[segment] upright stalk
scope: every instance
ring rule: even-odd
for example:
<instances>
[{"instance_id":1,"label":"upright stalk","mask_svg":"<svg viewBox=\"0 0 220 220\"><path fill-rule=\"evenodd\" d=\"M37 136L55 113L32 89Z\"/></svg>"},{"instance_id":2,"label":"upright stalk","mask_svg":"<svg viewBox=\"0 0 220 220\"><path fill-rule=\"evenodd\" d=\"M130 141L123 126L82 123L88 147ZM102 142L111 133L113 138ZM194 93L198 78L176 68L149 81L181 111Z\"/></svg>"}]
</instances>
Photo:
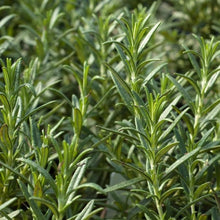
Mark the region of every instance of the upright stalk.
<instances>
[{"instance_id":1,"label":"upright stalk","mask_svg":"<svg viewBox=\"0 0 220 220\"><path fill-rule=\"evenodd\" d=\"M193 128L190 134L189 147L188 151L191 152L198 146L199 140L198 136L203 134L201 133L202 129L201 126L202 120L205 116L204 114L204 110L207 109L205 97L206 98L209 90L208 87L211 82L213 76L211 75L216 74L216 70L210 70L212 60L215 55L217 47L219 43L214 43L214 38L208 43L205 42L203 38L199 38L195 36L199 42L201 51L201 55L199 54L201 64L199 65L192 54L189 54L189 57L195 69L195 72L198 74L199 80L196 82L192 80L191 82L196 91L195 100L192 105L192 110L194 114L194 119L192 122ZM192 166L195 160L198 155L188 160L188 164L187 166L189 178L188 180L189 198L189 202L193 204L190 206L191 212L191 220L196 220L197 216L195 208L195 203L192 202L196 199L195 195L196 185L196 181L194 171ZM194 52L190 51L186 51L189 53Z\"/></svg>"}]
</instances>

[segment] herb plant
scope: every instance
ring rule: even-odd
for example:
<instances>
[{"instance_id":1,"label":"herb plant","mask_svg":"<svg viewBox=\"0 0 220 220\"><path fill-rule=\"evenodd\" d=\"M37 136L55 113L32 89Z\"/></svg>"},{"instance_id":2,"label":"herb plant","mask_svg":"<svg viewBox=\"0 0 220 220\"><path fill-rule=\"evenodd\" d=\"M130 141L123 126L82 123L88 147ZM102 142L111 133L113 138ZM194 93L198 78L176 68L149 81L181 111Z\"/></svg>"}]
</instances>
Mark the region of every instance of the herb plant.
<instances>
[{"instance_id":1,"label":"herb plant","mask_svg":"<svg viewBox=\"0 0 220 220\"><path fill-rule=\"evenodd\" d=\"M219 88L220 60L218 13L219 1L187 1L187 5L180 1L134 1L98 0L84 1L20 0L16 1L4 0L0 4L0 48L1 64L0 89L0 219L51 219L55 220L122 219L172 220L176 219L197 220L218 220L220 215L220 175L219 171L220 125L220 92ZM194 9L199 11L195 14Z\"/></svg>"}]
</instances>

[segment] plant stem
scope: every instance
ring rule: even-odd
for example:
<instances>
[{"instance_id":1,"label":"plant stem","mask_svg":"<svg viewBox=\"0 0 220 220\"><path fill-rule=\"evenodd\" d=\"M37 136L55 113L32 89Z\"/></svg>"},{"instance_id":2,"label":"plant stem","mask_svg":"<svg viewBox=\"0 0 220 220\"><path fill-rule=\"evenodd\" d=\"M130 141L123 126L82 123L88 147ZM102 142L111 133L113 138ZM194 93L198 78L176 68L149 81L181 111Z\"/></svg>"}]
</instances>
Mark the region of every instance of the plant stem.
<instances>
[{"instance_id":1,"label":"plant stem","mask_svg":"<svg viewBox=\"0 0 220 220\"><path fill-rule=\"evenodd\" d=\"M190 203L193 202L194 196L193 197L194 193L194 178L191 168L192 160L190 160L188 164L189 181L189 201ZM195 204L192 204L191 207L191 220L196 220L195 211Z\"/></svg>"},{"instance_id":2,"label":"plant stem","mask_svg":"<svg viewBox=\"0 0 220 220\"><path fill-rule=\"evenodd\" d=\"M159 215L159 219L164 219L164 215L163 211L162 206L160 203L160 199L161 195L159 188L159 178L157 172L157 164L154 163L155 160L151 160L151 166L153 181L153 186L152 184L153 188L155 197L155 204Z\"/></svg>"}]
</instances>

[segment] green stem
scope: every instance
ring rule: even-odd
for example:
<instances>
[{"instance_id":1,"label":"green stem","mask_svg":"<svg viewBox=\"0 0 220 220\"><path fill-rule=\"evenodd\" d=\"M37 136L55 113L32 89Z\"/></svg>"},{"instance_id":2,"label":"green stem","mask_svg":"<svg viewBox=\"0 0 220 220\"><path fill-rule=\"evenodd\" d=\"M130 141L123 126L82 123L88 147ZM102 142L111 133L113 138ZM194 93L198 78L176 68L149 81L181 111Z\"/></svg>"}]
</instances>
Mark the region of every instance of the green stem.
<instances>
[{"instance_id":1,"label":"green stem","mask_svg":"<svg viewBox=\"0 0 220 220\"><path fill-rule=\"evenodd\" d=\"M192 160L190 160L188 165L189 181L189 201L190 203L193 202L194 198L194 178L192 170L191 171ZM195 204L192 204L190 208L191 208L191 220L196 220L195 208Z\"/></svg>"},{"instance_id":2,"label":"green stem","mask_svg":"<svg viewBox=\"0 0 220 220\"><path fill-rule=\"evenodd\" d=\"M156 199L156 205L159 216L160 220L163 220L164 218L163 212L161 204L160 204L158 199Z\"/></svg>"},{"instance_id":3,"label":"green stem","mask_svg":"<svg viewBox=\"0 0 220 220\"><path fill-rule=\"evenodd\" d=\"M160 202L161 192L160 194L159 187L159 178L157 172L157 164L154 163L155 160L152 160L151 162L151 166L152 174L154 195L156 196L155 199L155 203L159 217L160 220L164 219L164 215L161 203Z\"/></svg>"}]
</instances>

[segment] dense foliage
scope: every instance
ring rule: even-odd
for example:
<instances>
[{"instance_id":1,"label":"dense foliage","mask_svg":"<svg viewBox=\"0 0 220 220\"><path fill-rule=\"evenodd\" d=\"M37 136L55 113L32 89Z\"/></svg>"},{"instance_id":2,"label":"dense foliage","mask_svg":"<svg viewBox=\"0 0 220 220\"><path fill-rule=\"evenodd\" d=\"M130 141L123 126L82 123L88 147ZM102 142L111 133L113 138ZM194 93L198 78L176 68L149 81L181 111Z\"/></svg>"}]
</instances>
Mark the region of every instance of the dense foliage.
<instances>
[{"instance_id":1,"label":"dense foliage","mask_svg":"<svg viewBox=\"0 0 220 220\"><path fill-rule=\"evenodd\" d=\"M83 0L0 0L0 54L1 58L0 93L0 219L75 220L101 219L172 220L178 219L193 220L220 219L220 56L219 21L220 0L169 0L163 1Z\"/></svg>"}]
</instances>

